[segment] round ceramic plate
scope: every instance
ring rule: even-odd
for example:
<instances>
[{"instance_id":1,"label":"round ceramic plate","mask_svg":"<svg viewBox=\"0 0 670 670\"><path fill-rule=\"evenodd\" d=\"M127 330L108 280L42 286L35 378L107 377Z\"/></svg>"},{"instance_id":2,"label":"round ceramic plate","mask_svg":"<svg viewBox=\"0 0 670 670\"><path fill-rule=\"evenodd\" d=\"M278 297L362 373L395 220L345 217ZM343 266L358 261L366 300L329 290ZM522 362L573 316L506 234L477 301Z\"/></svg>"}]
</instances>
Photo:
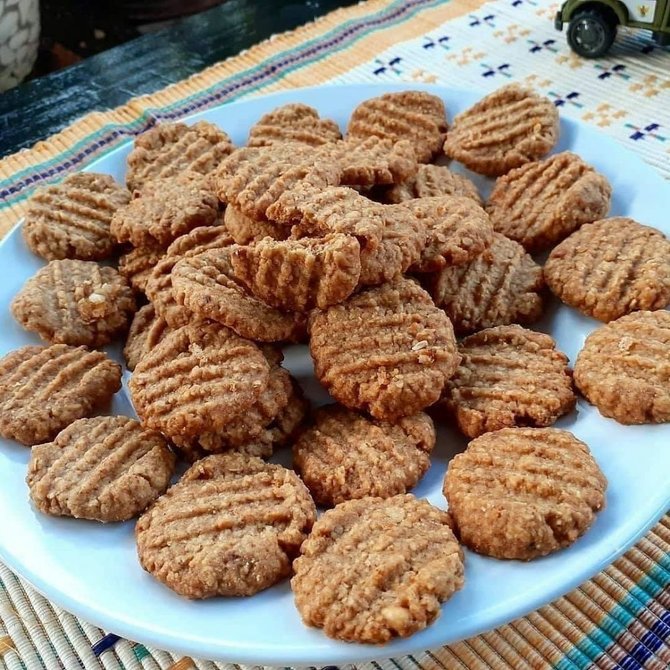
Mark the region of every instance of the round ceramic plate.
<instances>
[{"instance_id":1,"label":"round ceramic plate","mask_svg":"<svg viewBox=\"0 0 670 670\"><path fill-rule=\"evenodd\" d=\"M105 525L68 519L51 518L36 512L29 502L25 476L30 451L16 443L0 440L0 558L44 595L72 613L131 640L200 658L266 665L334 665L400 655L436 647L485 631L525 614L563 594L601 570L646 532L670 505L670 425L624 427L602 416L581 399L576 410L556 425L571 430L590 447L608 479L607 506L584 537L568 549L529 563L489 559L466 551L466 586L443 606L440 618L420 634L379 647L340 643L302 625L287 581L250 598L191 602L176 595L144 572L137 561L132 523ZM630 216L670 233L670 186L641 160L602 135L578 123L562 119L558 151L571 149L608 176L614 191L612 214ZM249 127L263 114L279 105L299 101L313 106L345 128L349 114L360 101L398 87L345 86L291 91L219 107L190 118L218 123L239 144L244 144ZM0 354L36 341L13 321L8 310L12 297L43 262L27 251L17 227L0 244ZM587 334L599 324L553 302L543 320L534 327L552 334L573 362ZM444 508L441 484L450 456L465 448L465 441L447 428L441 428L432 467L413 492ZM306 347L288 348L286 363L316 404L327 398L314 379ZM123 179L130 143L97 160L89 169ZM471 92L422 87L444 98L450 117L474 103L480 96ZM113 412L133 412L125 390L116 397ZM491 185L477 177L483 194ZM286 452L278 460L291 458Z\"/></svg>"}]
</instances>

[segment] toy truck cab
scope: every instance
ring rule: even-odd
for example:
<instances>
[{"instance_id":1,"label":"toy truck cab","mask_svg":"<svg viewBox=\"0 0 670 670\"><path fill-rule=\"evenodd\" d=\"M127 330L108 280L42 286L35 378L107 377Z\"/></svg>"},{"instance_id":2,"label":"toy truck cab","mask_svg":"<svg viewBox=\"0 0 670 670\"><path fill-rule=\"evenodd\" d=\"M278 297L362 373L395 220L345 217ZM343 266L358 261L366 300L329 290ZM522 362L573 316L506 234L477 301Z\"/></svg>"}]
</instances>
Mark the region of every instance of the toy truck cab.
<instances>
[{"instance_id":1,"label":"toy truck cab","mask_svg":"<svg viewBox=\"0 0 670 670\"><path fill-rule=\"evenodd\" d=\"M561 31L564 24L568 24L567 41L573 51L584 58L596 58L605 54L613 43L618 25L650 30L655 41L662 45L670 44L670 0L567 0L556 14L555 21L555 28Z\"/></svg>"}]
</instances>

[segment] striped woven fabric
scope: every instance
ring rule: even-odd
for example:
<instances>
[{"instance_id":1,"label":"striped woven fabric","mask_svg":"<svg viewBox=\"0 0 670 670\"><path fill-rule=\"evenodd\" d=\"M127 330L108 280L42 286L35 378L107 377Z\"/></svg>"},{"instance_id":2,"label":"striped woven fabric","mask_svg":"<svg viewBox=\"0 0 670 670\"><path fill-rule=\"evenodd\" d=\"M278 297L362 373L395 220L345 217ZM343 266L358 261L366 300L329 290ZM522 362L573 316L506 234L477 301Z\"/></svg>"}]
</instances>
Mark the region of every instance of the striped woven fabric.
<instances>
[{"instance_id":1,"label":"striped woven fabric","mask_svg":"<svg viewBox=\"0 0 670 670\"><path fill-rule=\"evenodd\" d=\"M332 82L428 82L490 90L508 81L526 81L553 99L563 114L592 124L640 154L666 177L670 177L670 53L651 46L644 34L624 31L610 57L594 62L582 61L569 52L562 35L554 31L551 20L558 6L546 0L498 0L483 5L480 0L373 0L333 13L311 25L274 38L180 83L107 112L94 112L34 148L0 160L0 237L16 223L33 188L80 168L162 119L173 119L235 99L285 88ZM564 670L591 668L667 669L670 664L670 519L667 515L648 535L609 568L558 601L494 631L432 652L360 665L365 670L418 670L553 668ZM241 667L180 657L112 636L62 610L43 598L0 562L0 669L51 670L237 668Z\"/></svg>"}]
</instances>

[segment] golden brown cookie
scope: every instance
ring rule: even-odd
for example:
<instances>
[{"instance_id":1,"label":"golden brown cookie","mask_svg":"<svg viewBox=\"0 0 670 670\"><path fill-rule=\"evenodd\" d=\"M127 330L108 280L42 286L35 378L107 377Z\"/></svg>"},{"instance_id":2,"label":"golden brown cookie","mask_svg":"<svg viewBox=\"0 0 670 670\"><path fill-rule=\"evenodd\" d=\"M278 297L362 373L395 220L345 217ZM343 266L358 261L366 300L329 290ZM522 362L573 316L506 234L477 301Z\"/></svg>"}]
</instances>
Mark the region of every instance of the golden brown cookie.
<instances>
[{"instance_id":1,"label":"golden brown cookie","mask_svg":"<svg viewBox=\"0 0 670 670\"><path fill-rule=\"evenodd\" d=\"M485 329L466 338L460 344L461 363L454 376L448 380L442 405L456 420L461 431L470 438L506 427L521 426L543 427L551 425L561 416L573 410L576 400L568 367L568 357L556 349L554 340L548 335L523 328L516 324Z\"/></svg>"},{"instance_id":2,"label":"golden brown cookie","mask_svg":"<svg viewBox=\"0 0 670 670\"><path fill-rule=\"evenodd\" d=\"M486 208L495 230L520 243L528 252L535 253L549 248L569 235L582 225L603 218L609 210L611 195L611 188L606 178L597 172L577 155L569 152L562 152L542 161L531 162L513 170L497 179L488 201Z\"/></svg>"},{"instance_id":3,"label":"golden brown cookie","mask_svg":"<svg viewBox=\"0 0 670 670\"><path fill-rule=\"evenodd\" d=\"M373 249L368 246L361 251L360 257L361 269L359 281L360 285L367 286L378 285L394 279L419 262L427 243L428 237L427 227L424 221L415 216L409 209L398 205L389 205L383 207L381 211L384 221L383 231L379 245Z\"/></svg>"},{"instance_id":4,"label":"golden brown cookie","mask_svg":"<svg viewBox=\"0 0 670 670\"><path fill-rule=\"evenodd\" d=\"M141 293L145 292L147 283L153 269L156 265L166 253L165 249L159 246L145 247L133 248L120 256L119 259L118 271L124 277L135 291Z\"/></svg>"},{"instance_id":5,"label":"golden brown cookie","mask_svg":"<svg viewBox=\"0 0 670 670\"><path fill-rule=\"evenodd\" d=\"M114 268L101 266L94 262L74 260L52 261L29 279L11 303L11 310L14 317L25 329L36 333L46 342L97 347L107 344L125 331L136 308L133 292L124 279Z\"/></svg>"},{"instance_id":6,"label":"golden brown cookie","mask_svg":"<svg viewBox=\"0 0 670 670\"><path fill-rule=\"evenodd\" d=\"M157 315L153 305L149 304L142 307L133 317L123 351L127 368L132 371L143 356L154 348L170 331L168 324L163 318Z\"/></svg>"},{"instance_id":7,"label":"golden brown cookie","mask_svg":"<svg viewBox=\"0 0 670 670\"><path fill-rule=\"evenodd\" d=\"M268 458L272 456L275 450L289 444L298 432L309 410L309 406L298 384L291 377L287 403L270 423L252 438L248 437L237 444L233 444L226 439L227 426L220 435L216 433L204 433L193 439L178 439L175 443L181 456L188 462L192 463L213 453L220 452L234 452L262 458Z\"/></svg>"},{"instance_id":8,"label":"golden brown cookie","mask_svg":"<svg viewBox=\"0 0 670 670\"><path fill-rule=\"evenodd\" d=\"M62 182L39 189L29 198L22 231L27 246L36 254L48 260L72 259L99 260L107 258L113 254L117 242L110 233L110 222L115 211L129 202L130 194L126 188L116 183L111 176L89 172L69 174Z\"/></svg>"},{"instance_id":9,"label":"golden brown cookie","mask_svg":"<svg viewBox=\"0 0 670 670\"><path fill-rule=\"evenodd\" d=\"M336 164L341 170L340 183L344 185L367 187L400 183L412 178L417 172L416 156L411 143L407 141L393 141L373 136L363 138L349 137L343 141L325 145L318 150L320 160L328 164Z\"/></svg>"},{"instance_id":10,"label":"golden brown cookie","mask_svg":"<svg viewBox=\"0 0 670 670\"><path fill-rule=\"evenodd\" d=\"M177 328L187 324L195 319L191 312L175 301L172 288L172 270L178 261L185 257L189 257L211 249L223 248L234 243L224 226L198 227L186 235L179 237L168 247L165 257L158 262L150 274L146 284L145 291L148 298L154 306L157 314L163 318L171 328Z\"/></svg>"},{"instance_id":11,"label":"golden brown cookie","mask_svg":"<svg viewBox=\"0 0 670 670\"><path fill-rule=\"evenodd\" d=\"M207 121L200 121L190 126L180 123L161 123L138 136L135 141L133 149L127 159L127 166L126 182L131 190L141 190L146 182L156 178L171 177L188 170L206 175L214 171L223 159L235 149L226 133Z\"/></svg>"},{"instance_id":12,"label":"golden brown cookie","mask_svg":"<svg viewBox=\"0 0 670 670\"><path fill-rule=\"evenodd\" d=\"M208 251L181 259L171 271L172 291L176 302L201 319L212 319L230 328L243 337L264 342L296 340L304 330L304 318L298 313L280 311L255 298L236 278L231 265L231 257L237 247L232 246Z\"/></svg>"},{"instance_id":13,"label":"golden brown cookie","mask_svg":"<svg viewBox=\"0 0 670 670\"><path fill-rule=\"evenodd\" d=\"M229 257L235 278L244 285L259 299L269 305L281 310L303 312L315 307L324 308L344 301L357 287L361 270L361 256L359 242L355 237L341 234L334 234L321 238L305 238L294 240L279 241L265 239L250 246L236 246Z\"/></svg>"},{"instance_id":14,"label":"golden brown cookie","mask_svg":"<svg viewBox=\"0 0 670 670\"><path fill-rule=\"evenodd\" d=\"M128 205L117 210L112 219L111 230L118 242L131 242L135 247L167 246L177 238L198 227L212 225L216 220L218 212L218 199L206 184L206 179L196 173L185 172L173 177L167 177L151 181L145 183L141 192L136 192Z\"/></svg>"},{"instance_id":15,"label":"golden brown cookie","mask_svg":"<svg viewBox=\"0 0 670 670\"><path fill-rule=\"evenodd\" d=\"M255 404L269 383L269 364L260 349L253 343L239 337L230 330L210 321L191 323L170 333L138 362L129 384L133 404L144 425L159 430L170 438L191 437L203 432L220 430Z\"/></svg>"},{"instance_id":16,"label":"golden brown cookie","mask_svg":"<svg viewBox=\"0 0 670 670\"><path fill-rule=\"evenodd\" d=\"M662 423L670 421L670 312L664 310L634 312L597 329L588 336L575 364L574 377L576 385L589 401L595 405L602 414L624 424Z\"/></svg>"},{"instance_id":17,"label":"golden brown cookie","mask_svg":"<svg viewBox=\"0 0 670 670\"><path fill-rule=\"evenodd\" d=\"M363 101L353 112L347 128L347 137L365 138L373 136L394 140L408 140L414 149L417 159L423 163L429 162L440 150L444 142L448 126L444 102L436 96L423 91L410 90L396 93L389 93Z\"/></svg>"},{"instance_id":18,"label":"golden brown cookie","mask_svg":"<svg viewBox=\"0 0 670 670\"><path fill-rule=\"evenodd\" d=\"M205 450L211 452L219 452L239 447L258 438L286 407L292 394L292 381L289 373L278 364L274 364L268 359L270 365L269 380L267 386L261 393L256 402L238 416L234 418L217 431L198 435L197 444Z\"/></svg>"},{"instance_id":19,"label":"golden brown cookie","mask_svg":"<svg viewBox=\"0 0 670 670\"><path fill-rule=\"evenodd\" d=\"M468 197L474 200L477 204L481 205L482 201L474 183L464 176L453 172L447 166L431 164L421 164L418 168L417 174L410 180L396 184L383 191L383 201L390 203L399 203L418 198L424 198L446 196Z\"/></svg>"},{"instance_id":20,"label":"golden brown cookie","mask_svg":"<svg viewBox=\"0 0 670 670\"><path fill-rule=\"evenodd\" d=\"M192 230L187 234L179 237L167 247L166 256L191 256L212 249L218 249L231 245L233 241L225 226L216 224L218 225L198 227Z\"/></svg>"},{"instance_id":21,"label":"golden brown cookie","mask_svg":"<svg viewBox=\"0 0 670 670\"><path fill-rule=\"evenodd\" d=\"M261 117L257 123L252 126L249 133L248 146L253 147L266 146L279 143L297 143L315 147L341 139L341 134L337 123L329 119L321 119L316 109L301 103L290 103L277 108Z\"/></svg>"},{"instance_id":22,"label":"golden brown cookie","mask_svg":"<svg viewBox=\"0 0 670 670\"><path fill-rule=\"evenodd\" d=\"M316 188L304 183L285 191L267 211L268 217L278 222L293 225L293 235L298 236L323 236L335 233L347 234L358 238L362 249L374 250L379 246L385 225L385 214L384 207L370 200L353 189L345 187Z\"/></svg>"},{"instance_id":23,"label":"golden brown cookie","mask_svg":"<svg viewBox=\"0 0 670 670\"><path fill-rule=\"evenodd\" d=\"M312 314L309 322L311 354L314 360L316 376L336 400L347 407L370 412L377 419L392 421L417 413L437 401L446 381L455 371L460 361L451 323L442 310L436 308L429 296L416 282L402 277L392 282L358 293L343 303Z\"/></svg>"},{"instance_id":24,"label":"golden brown cookie","mask_svg":"<svg viewBox=\"0 0 670 670\"><path fill-rule=\"evenodd\" d=\"M316 411L313 425L302 433L293 447L294 466L318 505L332 506L347 500L372 496L387 498L407 491L417 484L430 466L430 453L435 445L435 429L429 416L423 413L403 418L396 424L379 421L351 411L338 405L329 405Z\"/></svg>"},{"instance_id":25,"label":"golden brown cookie","mask_svg":"<svg viewBox=\"0 0 670 670\"><path fill-rule=\"evenodd\" d=\"M121 367L99 351L89 351L83 347L73 347L62 344L56 344L49 346L27 346L9 353L0 360L0 435L29 446L51 440L64 428L74 421L91 414L94 410L108 402L121 385Z\"/></svg>"},{"instance_id":26,"label":"golden brown cookie","mask_svg":"<svg viewBox=\"0 0 670 670\"><path fill-rule=\"evenodd\" d=\"M189 598L197 599L218 596L235 596L252 595L272 585L291 574L291 560L308 534L316 518L316 510L307 490L295 473L278 465L268 464L260 459L239 454L223 454L208 457L195 463L175 486L171 487L137 523L136 532L139 559L143 568L174 591Z\"/></svg>"},{"instance_id":27,"label":"golden brown cookie","mask_svg":"<svg viewBox=\"0 0 670 670\"><path fill-rule=\"evenodd\" d=\"M301 183L306 183L320 190L330 185L337 185L341 177L341 169L336 162L326 162L320 154L311 147L298 145L291 146L289 151L286 146L280 144L266 147L247 147L237 150L221 163L216 173L214 181L219 199L226 204L234 206L245 215L257 220L277 220L266 211L283 193Z\"/></svg>"},{"instance_id":28,"label":"golden brown cookie","mask_svg":"<svg viewBox=\"0 0 670 670\"><path fill-rule=\"evenodd\" d=\"M278 240L285 240L290 236L291 230L289 226L278 224L274 222L265 220L257 220L247 216L235 207L231 205L225 208L224 219L224 223L228 231L236 243L244 245L259 241L267 237Z\"/></svg>"},{"instance_id":29,"label":"golden brown cookie","mask_svg":"<svg viewBox=\"0 0 670 670\"><path fill-rule=\"evenodd\" d=\"M366 498L345 502L324 513L314 525L311 534L301 547L301 555L293 564L295 575L291 581L297 607L305 624L320 628L330 637L341 640L377 644L384 643L395 637L407 637L429 625L440 615L440 605L464 585L463 553L450 528L449 514L407 493L389 498Z\"/></svg>"},{"instance_id":30,"label":"golden brown cookie","mask_svg":"<svg viewBox=\"0 0 670 670\"><path fill-rule=\"evenodd\" d=\"M461 542L474 551L498 558L529 560L569 546L591 526L597 512L604 508L607 481L585 444L567 431L550 428L507 428L485 434L470 442L465 452L457 455L450 461L444 483L444 494L447 499L455 533Z\"/></svg>"},{"instance_id":31,"label":"golden brown cookie","mask_svg":"<svg viewBox=\"0 0 670 670\"><path fill-rule=\"evenodd\" d=\"M193 314L176 302L172 289L172 271L175 265L181 260L181 256L165 256L156 265L151 272L147 281L145 290L147 297L153 306L157 315L164 319L169 327L175 329L186 325L191 322L196 320Z\"/></svg>"},{"instance_id":32,"label":"golden brown cookie","mask_svg":"<svg viewBox=\"0 0 670 670\"><path fill-rule=\"evenodd\" d=\"M488 176L498 176L531 161L541 158L549 152L557 142L559 131L559 115L553 102L529 89L515 83L501 87L481 100L473 106L455 117L444 144L444 150L448 157L457 160L473 171Z\"/></svg>"},{"instance_id":33,"label":"golden brown cookie","mask_svg":"<svg viewBox=\"0 0 670 670\"><path fill-rule=\"evenodd\" d=\"M406 201L403 205L426 226L427 240L419 261L413 264L412 271L421 273L437 271L447 266L462 265L469 262L490 246L493 238L493 229L487 214L472 198L448 196L441 196Z\"/></svg>"},{"instance_id":34,"label":"golden brown cookie","mask_svg":"<svg viewBox=\"0 0 670 670\"><path fill-rule=\"evenodd\" d=\"M457 333L466 333L485 328L513 323L528 324L538 319L543 309L542 293L544 286L542 270L519 244L498 233L494 233L491 245L468 264L446 267L431 278L431 292L436 304L444 309L451 320Z\"/></svg>"},{"instance_id":35,"label":"golden brown cookie","mask_svg":"<svg viewBox=\"0 0 670 670\"><path fill-rule=\"evenodd\" d=\"M594 318L608 322L633 311L662 309L670 303L670 241L657 229L642 225L630 218L612 217L583 226L553 249L544 267L544 276L551 291L563 302Z\"/></svg>"},{"instance_id":36,"label":"golden brown cookie","mask_svg":"<svg viewBox=\"0 0 670 670\"><path fill-rule=\"evenodd\" d=\"M138 515L167 489L175 467L175 457L161 433L143 428L139 422L124 416L79 419L58 434L55 441L33 447L27 477L31 500L42 513L108 522L128 520Z\"/></svg>"}]
</instances>

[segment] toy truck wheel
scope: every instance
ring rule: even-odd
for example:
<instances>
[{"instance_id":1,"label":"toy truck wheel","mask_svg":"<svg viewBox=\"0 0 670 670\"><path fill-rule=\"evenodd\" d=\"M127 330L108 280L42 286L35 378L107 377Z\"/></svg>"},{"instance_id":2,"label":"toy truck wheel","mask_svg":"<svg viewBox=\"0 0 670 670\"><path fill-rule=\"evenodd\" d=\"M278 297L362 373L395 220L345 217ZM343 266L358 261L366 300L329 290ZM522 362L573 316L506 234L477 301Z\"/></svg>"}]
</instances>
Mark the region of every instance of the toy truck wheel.
<instances>
[{"instance_id":1,"label":"toy truck wheel","mask_svg":"<svg viewBox=\"0 0 670 670\"><path fill-rule=\"evenodd\" d=\"M593 8L588 8L575 13L570 22L567 33L567 40L570 47L577 54L585 58L596 58L605 54L609 49L615 39L617 27L615 21L603 11Z\"/></svg>"}]
</instances>

